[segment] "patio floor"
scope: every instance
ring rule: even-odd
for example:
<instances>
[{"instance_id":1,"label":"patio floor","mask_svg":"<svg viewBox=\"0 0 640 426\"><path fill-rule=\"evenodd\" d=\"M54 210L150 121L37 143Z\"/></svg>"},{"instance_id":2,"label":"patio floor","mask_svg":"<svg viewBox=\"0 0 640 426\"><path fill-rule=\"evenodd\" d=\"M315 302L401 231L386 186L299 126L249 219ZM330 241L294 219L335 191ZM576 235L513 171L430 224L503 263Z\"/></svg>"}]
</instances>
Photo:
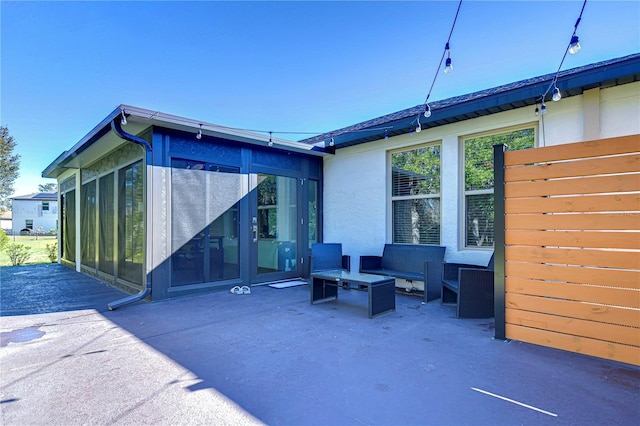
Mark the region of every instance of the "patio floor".
<instances>
[{"instance_id":1,"label":"patio floor","mask_svg":"<svg viewBox=\"0 0 640 426\"><path fill-rule=\"evenodd\" d=\"M493 340L493 320L455 319L455 308L432 302L423 305L418 297L396 295L397 312L370 319L366 318L366 292L340 291L339 301L310 306L308 285L282 289L255 286L249 296L221 292L148 304L142 302L110 312L105 305L124 294L57 264L0 269L1 296L0 395L0 422L4 425L33 424L164 424L390 425L640 424L640 368L518 342ZM45 276L55 276L59 287L54 305L67 308L28 311L37 295L34 284ZM29 284L31 291L15 290ZM78 294L87 294L80 304Z\"/></svg>"}]
</instances>

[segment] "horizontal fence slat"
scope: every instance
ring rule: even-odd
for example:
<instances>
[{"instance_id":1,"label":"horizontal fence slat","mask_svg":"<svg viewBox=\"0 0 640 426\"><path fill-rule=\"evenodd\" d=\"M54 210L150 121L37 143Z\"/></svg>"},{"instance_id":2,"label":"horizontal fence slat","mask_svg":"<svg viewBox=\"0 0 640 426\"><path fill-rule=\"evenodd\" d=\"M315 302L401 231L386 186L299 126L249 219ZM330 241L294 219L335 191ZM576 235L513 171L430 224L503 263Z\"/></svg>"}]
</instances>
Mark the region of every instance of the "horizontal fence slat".
<instances>
[{"instance_id":1,"label":"horizontal fence slat","mask_svg":"<svg viewBox=\"0 0 640 426\"><path fill-rule=\"evenodd\" d=\"M574 336L526 327L513 324L505 324L506 338L535 344L593 356L634 365L640 365L640 348L619 344L615 344L594 339L584 338L578 338Z\"/></svg>"},{"instance_id":2,"label":"horizontal fence slat","mask_svg":"<svg viewBox=\"0 0 640 426\"><path fill-rule=\"evenodd\" d=\"M584 158L640 152L640 135L625 136L591 141L566 144L513 151L507 151L505 154L505 167L542 162L559 161L583 157Z\"/></svg>"},{"instance_id":3,"label":"horizontal fence slat","mask_svg":"<svg viewBox=\"0 0 640 426\"><path fill-rule=\"evenodd\" d=\"M640 252L628 251L612 251L589 249L573 249L525 246L507 246L505 249L505 255L508 260L515 261L538 263L565 264L615 268L628 269L640 269Z\"/></svg>"},{"instance_id":4,"label":"horizontal fence slat","mask_svg":"<svg viewBox=\"0 0 640 426\"><path fill-rule=\"evenodd\" d=\"M506 291L509 293L513 293L577 301L603 304L638 309L638 315L640 316L640 290L592 286L559 282L553 282L511 277L507 277L505 281Z\"/></svg>"},{"instance_id":5,"label":"horizontal fence slat","mask_svg":"<svg viewBox=\"0 0 640 426\"><path fill-rule=\"evenodd\" d=\"M593 159L579 159L553 163L536 164L527 166L511 167L505 169L505 181L510 182L573 177L615 174L630 172L637 172L640 168L640 155L635 154L611 157L604 157Z\"/></svg>"},{"instance_id":6,"label":"horizontal fence slat","mask_svg":"<svg viewBox=\"0 0 640 426\"><path fill-rule=\"evenodd\" d=\"M507 323L571 335L576 336L640 347L640 331L634 328L616 325L563 317L526 311L507 309L505 313Z\"/></svg>"},{"instance_id":7,"label":"horizontal fence slat","mask_svg":"<svg viewBox=\"0 0 640 426\"><path fill-rule=\"evenodd\" d=\"M640 193L627 193L625 194L591 195L544 197L516 198L510 198L505 201L505 213L510 214L533 213L591 212L608 212L623 211L636 212L640 211Z\"/></svg>"},{"instance_id":8,"label":"horizontal fence slat","mask_svg":"<svg viewBox=\"0 0 640 426\"><path fill-rule=\"evenodd\" d=\"M582 302L578 302L512 293L506 293L505 298L506 308L542 313L586 320L627 326L640 327L640 312L637 310L619 307Z\"/></svg>"},{"instance_id":9,"label":"horizontal fence slat","mask_svg":"<svg viewBox=\"0 0 640 426\"><path fill-rule=\"evenodd\" d=\"M574 214L569 213L565 214L529 214L505 215L505 228L510 229L533 230L613 230L636 231L640 231L640 213L594 213ZM629 233L629 238L638 238L638 234Z\"/></svg>"},{"instance_id":10,"label":"horizontal fence slat","mask_svg":"<svg viewBox=\"0 0 640 426\"><path fill-rule=\"evenodd\" d=\"M578 284L597 285L617 288L640 289L640 271L607 269L577 266L564 266L517 262L508 261L505 265L505 275L508 277L515 277L545 280L555 280Z\"/></svg>"},{"instance_id":11,"label":"horizontal fence slat","mask_svg":"<svg viewBox=\"0 0 640 426\"><path fill-rule=\"evenodd\" d=\"M563 247L594 248L633 249L640 250L640 234L636 233L605 231L606 232L576 231L551 231L529 230L507 230L505 233L505 245L558 246Z\"/></svg>"},{"instance_id":12,"label":"horizontal fence slat","mask_svg":"<svg viewBox=\"0 0 640 426\"><path fill-rule=\"evenodd\" d=\"M505 198L511 198L545 196L562 195L589 194L613 193L622 192L636 192L640 191L640 174L635 173L631 174L626 174L588 177L584 177L573 179L541 180L525 182L507 182L504 187L505 191Z\"/></svg>"}]
</instances>

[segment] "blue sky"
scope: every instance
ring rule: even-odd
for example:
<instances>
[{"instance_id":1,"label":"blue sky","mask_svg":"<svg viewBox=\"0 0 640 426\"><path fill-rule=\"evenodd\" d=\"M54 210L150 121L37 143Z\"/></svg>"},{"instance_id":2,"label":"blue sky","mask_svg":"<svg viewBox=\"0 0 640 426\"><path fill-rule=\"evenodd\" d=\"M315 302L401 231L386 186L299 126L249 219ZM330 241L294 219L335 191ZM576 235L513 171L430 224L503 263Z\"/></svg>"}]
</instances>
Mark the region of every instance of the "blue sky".
<instances>
[{"instance_id":1,"label":"blue sky","mask_svg":"<svg viewBox=\"0 0 640 426\"><path fill-rule=\"evenodd\" d=\"M120 103L229 126L270 131L325 132L423 103L427 95L454 18L459 1L367 2L215 2L211 1L21 2L0 1L1 47L0 121L16 139L22 160L14 195L35 192L39 183L53 182L40 177L42 170L87 133ZM455 71L447 75L440 72L430 99L435 101L557 71L584 1L464 1L451 40L451 53ZM640 52L640 1L602 1L589 0L577 31L583 48L577 55L568 55L562 70ZM288 135L295 140L304 136Z\"/></svg>"}]
</instances>

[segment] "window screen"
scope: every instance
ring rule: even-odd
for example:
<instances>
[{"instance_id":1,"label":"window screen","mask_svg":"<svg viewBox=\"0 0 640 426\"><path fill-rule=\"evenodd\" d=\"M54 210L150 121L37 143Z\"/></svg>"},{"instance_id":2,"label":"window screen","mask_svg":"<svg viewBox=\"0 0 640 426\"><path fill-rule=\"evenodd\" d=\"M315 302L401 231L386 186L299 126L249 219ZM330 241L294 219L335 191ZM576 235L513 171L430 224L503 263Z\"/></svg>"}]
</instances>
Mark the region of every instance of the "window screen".
<instances>
[{"instance_id":1,"label":"window screen","mask_svg":"<svg viewBox=\"0 0 640 426\"><path fill-rule=\"evenodd\" d=\"M118 175L118 277L135 284L142 284L144 259L144 230L145 220L143 172L144 168L141 161L120 169Z\"/></svg>"},{"instance_id":2,"label":"window screen","mask_svg":"<svg viewBox=\"0 0 640 426\"><path fill-rule=\"evenodd\" d=\"M81 239L81 264L94 268L95 267L96 239L96 187L96 180L83 184L81 187Z\"/></svg>"},{"instance_id":3,"label":"window screen","mask_svg":"<svg viewBox=\"0 0 640 426\"><path fill-rule=\"evenodd\" d=\"M103 272L112 275L114 274L114 245L115 241L114 226L115 203L114 196L114 172L99 178L99 262L98 269Z\"/></svg>"},{"instance_id":4,"label":"window screen","mask_svg":"<svg viewBox=\"0 0 640 426\"><path fill-rule=\"evenodd\" d=\"M173 159L171 175L172 223L172 271L171 286L179 286L239 278L240 274L239 251L239 202L242 197L242 183L238 168L191 160Z\"/></svg>"},{"instance_id":5,"label":"window screen","mask_svg":"<svg viewBox=\"0 0 640 426\"><path fill-rule=\"evenodd\" d=\"M75 190L71 190L61 195L62 207L62 221L63 225L62 234L62 256L66 261L75 262L75 252L76 244L75 240L76 236L75 218L76 213L75 204Z\"/></svg>"}]
</instances>

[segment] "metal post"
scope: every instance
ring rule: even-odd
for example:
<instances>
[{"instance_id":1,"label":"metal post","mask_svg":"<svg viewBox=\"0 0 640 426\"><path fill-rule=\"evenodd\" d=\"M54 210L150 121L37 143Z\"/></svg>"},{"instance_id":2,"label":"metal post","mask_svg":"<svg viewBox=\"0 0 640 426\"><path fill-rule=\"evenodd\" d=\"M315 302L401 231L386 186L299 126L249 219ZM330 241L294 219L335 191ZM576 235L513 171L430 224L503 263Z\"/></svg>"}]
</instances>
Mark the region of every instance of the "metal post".
<instances>
[{"instance_id":1,"label":"metal post","mask_svg":"<svg viewBox=\"0 0 640 426\"><path fill-rule=\"evenodd\" d=\"M495 329L494 338L504 340L506 339L505 300L505 179L505 153L508 147L504 144L494 145L494 257L494 289Z\"/></svg>"}]
</instances>

